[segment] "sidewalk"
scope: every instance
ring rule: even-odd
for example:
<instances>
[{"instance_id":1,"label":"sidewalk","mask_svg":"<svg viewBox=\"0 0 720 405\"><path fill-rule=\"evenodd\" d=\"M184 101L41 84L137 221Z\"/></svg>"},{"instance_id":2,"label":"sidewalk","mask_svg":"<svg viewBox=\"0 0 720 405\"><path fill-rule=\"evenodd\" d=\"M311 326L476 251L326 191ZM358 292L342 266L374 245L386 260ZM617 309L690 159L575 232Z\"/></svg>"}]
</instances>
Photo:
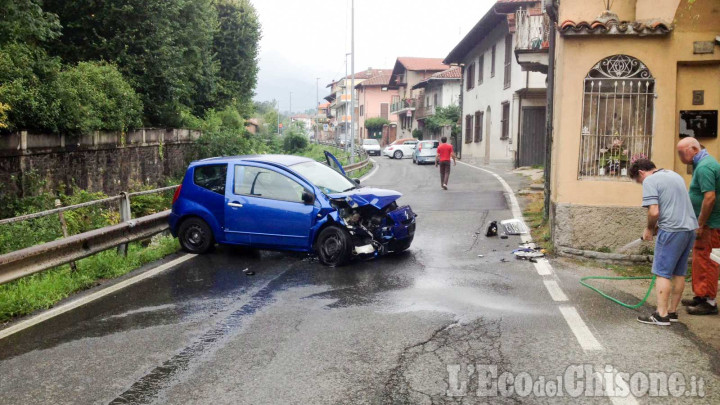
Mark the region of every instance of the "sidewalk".
<instances>
[{"instance_id":1,"label":"sidewalk","mask_svg":"<svg viewBox=\"0 0 720 405\"><path fill-rule=\"evenodd\" d=\"M555 257L547 257L557 270L568 273L579 282L580 278L588 276L650 276L650 264L642 265L612 265L589 259L584 260L571 258ZM542 169L536 169L526 168L514 169L511 164L492 164L488 166L483 166L481 162L463 160L467 163L475 164L487 168L497 173L506 179L516 193L521 208L524 212L530 203L542 195L542 189L536 186L542 185ZM673 328L685 328L706 344L720 351L720 315L695 316L687 314L686 308L681 306L678 310L679 323L671 326ZM640 301L646 294L650 284L650 280L589 280L589 284L593 285L610 296L632 305ZM653 290L644 305L636 310L627 309L628 316L634 317L653 311L656 305L656 294ZM692 298L693 294L690 280L685 287L683 298ZM587 294L598 294L593 291L583 287ZM608 305L619 305L608 300Z\"/></svg>"}]
</instances>

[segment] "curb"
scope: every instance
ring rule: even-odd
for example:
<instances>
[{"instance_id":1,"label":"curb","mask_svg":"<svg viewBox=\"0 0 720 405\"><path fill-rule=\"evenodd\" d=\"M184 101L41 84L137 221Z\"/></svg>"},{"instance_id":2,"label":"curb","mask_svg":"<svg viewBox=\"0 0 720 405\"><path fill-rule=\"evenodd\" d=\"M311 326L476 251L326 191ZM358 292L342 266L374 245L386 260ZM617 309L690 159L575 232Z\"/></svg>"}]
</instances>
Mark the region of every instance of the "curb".
<instances>
[{"instance_id":1,"label":"curb","mask_svg":"<svg viewBox=\"0 0 720 405\"><path fill-rule=\"evenodd\" d=\"M635 255L631 254L609 253L577 249L564 246L558 246L556 249L556 253L560 256L577 258L578 257L588 258L601 261L621 263L653 263L653 255Z\"/></svg>"}]
</instances>

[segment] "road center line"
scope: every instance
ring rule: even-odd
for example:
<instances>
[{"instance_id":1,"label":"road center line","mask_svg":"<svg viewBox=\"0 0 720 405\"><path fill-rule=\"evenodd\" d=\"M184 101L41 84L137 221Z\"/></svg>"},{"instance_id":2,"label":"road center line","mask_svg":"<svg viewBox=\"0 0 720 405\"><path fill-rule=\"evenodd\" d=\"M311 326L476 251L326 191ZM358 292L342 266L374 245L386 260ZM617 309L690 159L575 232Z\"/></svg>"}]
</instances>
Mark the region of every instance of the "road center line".
<instances>
[{"instance_id":1,"label":"road center line","mask_svg":"<svg viewBox=\"0 0 720 405\"><path fill-rule=\"evenodd\" d=\"M177 258L152 269L93 293L49 310L31 318L0 331L0 339L4 338L72 310L96 300L151 277L191 259L195 257L195 254L185 254Z\"/></svg>"},{"instance_id":2,"label":"road center line","mask_svg":"<svg viewBox=\"0 0 720 405\"><path fill-rule=\"evenodd\" d=\"M574 306L560 306L559 308L566 322L575 336L584 351L596 351L605 350L599 342L582 319ZM513 190L505 180L495 172L463 162L458 162L464 165L476 169L491 175L497 179L503 187L508 196L511 210L514 219L524 222L524 218ZM568 297L562 290L557 281L543 279L543 282L549 294L554 301L568 301ZM533 263L538 274L544 277L555 275L550 263L545 259L539 259L537 263ZM521 235L522 242L529 242L533 240L530 235Z\"/></svg>"}]
</instances>

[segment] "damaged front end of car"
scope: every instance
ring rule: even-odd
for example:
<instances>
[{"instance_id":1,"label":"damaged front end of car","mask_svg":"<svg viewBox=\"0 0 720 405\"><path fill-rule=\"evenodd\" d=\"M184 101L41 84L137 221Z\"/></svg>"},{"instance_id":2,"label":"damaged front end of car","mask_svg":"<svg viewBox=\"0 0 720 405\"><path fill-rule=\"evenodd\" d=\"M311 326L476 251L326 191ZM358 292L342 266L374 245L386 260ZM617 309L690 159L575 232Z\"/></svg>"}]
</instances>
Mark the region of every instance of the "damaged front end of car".
<instances>
[{"instance_id":1,"label":"damaged front end of car","mask_svg":"<svg viewBox=\"0 0 720 405\"><path fill-rule=\"evenodd\" d=\"M362 189L352 192L333 195L329 196L331 205L336 209L338 222L346 228L352 239L354 257L369 258L383 255L387 253L406 250L412 242L414 236L417 215L413 212L410 206L398 206L397 201L401 194L390 190L370 189Z\"/></svg>"}]
</instances>

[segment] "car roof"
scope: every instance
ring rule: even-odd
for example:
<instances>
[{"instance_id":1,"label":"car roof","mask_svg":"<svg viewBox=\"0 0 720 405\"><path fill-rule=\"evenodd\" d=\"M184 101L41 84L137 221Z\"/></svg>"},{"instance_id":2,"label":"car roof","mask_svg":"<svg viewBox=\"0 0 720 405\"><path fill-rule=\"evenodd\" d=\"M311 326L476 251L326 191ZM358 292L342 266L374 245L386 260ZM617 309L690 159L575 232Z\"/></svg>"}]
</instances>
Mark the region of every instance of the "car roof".
<instances>
[{"instance_id":1,"label":"car roof","mask_svg":"<svg viewBox=\"0 0 720 405\"><path fill-rule=\"evenodd\" d=\"M417 141L417 139L413 138L401 138L403 139L398 139L392 143L398 142L413 141Z\"/></svg>"},{"instance_id":2,"label":"car roof","mask_svg":"<svg viewBox=\"0 0 720 405\"><path fill-rule=\"evenodd\" d=\"M215 164L247 162L256 162L265 163L282 166L290 166L301 163L314 161L314 160L306 157L291 155L268 154L264 155L248 155L224 157L216 157L204 159L192 162L189 167L205 164Z\"/></svg>"}]
</instances>

